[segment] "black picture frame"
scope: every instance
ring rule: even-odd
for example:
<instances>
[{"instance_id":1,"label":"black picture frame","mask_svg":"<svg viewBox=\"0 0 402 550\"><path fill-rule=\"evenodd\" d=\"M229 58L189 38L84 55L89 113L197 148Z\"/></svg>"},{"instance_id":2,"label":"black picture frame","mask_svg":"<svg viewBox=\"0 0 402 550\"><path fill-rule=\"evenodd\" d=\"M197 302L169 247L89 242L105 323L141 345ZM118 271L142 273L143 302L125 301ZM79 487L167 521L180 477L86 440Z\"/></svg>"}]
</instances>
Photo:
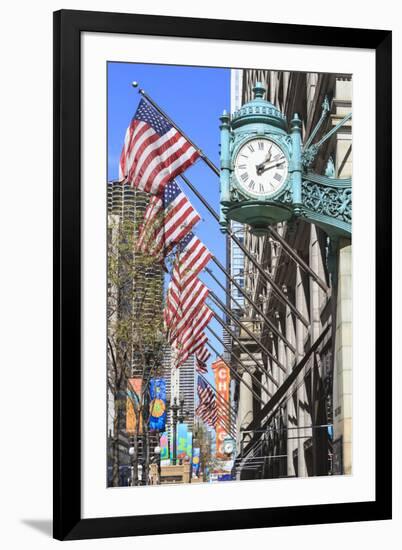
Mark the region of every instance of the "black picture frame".
<instances>
[{"instance_id":1,"label":"black picture frame","mask_svg":"<svg viewBox=\"0 0 402 550\"><path fill-rule=\"evenodd\" d=\"M54 13L54 532L54 538L64 540L233 529L391 519L392 504L391 337L391 139L392 131L391 68L392 36L390 31L202 19L129 14L63 10ZM81 514L81 270L81 189L80 182L81 160L81 79L80 41L82 32L133 34L227 40L375 49L376 85L376 312L376 376L375 380L376 410L376 496L375 501L334 504L298 506L142 516L82 519Z\"/></svg>"}]
</instances>

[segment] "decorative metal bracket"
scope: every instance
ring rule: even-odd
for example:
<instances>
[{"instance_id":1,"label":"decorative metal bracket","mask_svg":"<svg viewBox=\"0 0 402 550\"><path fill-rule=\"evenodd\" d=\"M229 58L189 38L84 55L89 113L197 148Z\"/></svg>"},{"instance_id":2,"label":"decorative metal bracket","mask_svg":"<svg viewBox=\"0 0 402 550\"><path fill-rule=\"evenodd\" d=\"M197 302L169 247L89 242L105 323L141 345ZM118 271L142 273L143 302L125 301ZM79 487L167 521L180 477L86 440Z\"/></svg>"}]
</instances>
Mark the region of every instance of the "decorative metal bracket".
<instances>
[{"instance_id":1,"label":"decorative metal bracket","mask_svg":"<svg viewBox=\"0 0 402 550\"><path fill-rule=\"evenodd\" d=\"M313 141L311 136L304 146L302 154L302 159L303 167L306 169L312 164L316 156L321 145L326 141L342 127L352 117L352 113L348 113L345 117L328 132L316 143L312 145L308 145ZM314 137L317 127L316 127L312 135ZM321 118L320 120L318 124L320 124Z\"/></svg>"},{"instance_id":2,"label":"decorative metal bracket","mask_svg":"<svg viewBox=\"0 0 402 550\"><path fill-rule=\"evenodd\" d=\"M345 179L339 179L310 173L303 177L302 188L302 209L301 216L322 227L329 235L350 237L351 233L352 213L352 197L351 178Z\"/></svg>"}]
</instances>

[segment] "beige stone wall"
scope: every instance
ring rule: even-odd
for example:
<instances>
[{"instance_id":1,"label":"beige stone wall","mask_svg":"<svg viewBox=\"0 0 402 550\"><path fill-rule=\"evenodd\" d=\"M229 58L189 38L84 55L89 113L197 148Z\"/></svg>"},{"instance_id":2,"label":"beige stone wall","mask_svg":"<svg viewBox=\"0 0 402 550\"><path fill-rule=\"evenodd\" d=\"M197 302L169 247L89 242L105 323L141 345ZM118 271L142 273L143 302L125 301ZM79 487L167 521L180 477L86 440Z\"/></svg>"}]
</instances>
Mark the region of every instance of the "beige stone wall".
<instances>
[{"instance_id":1,"label":"beige stone wall","mask_svg":"<svg viewBox=\"0 0 402 550\"><path fill-rule=\"evenodd\" d=\"M335 344L334 381L334 439L342 438L343 472L347 474L352 474L352 340L352 247L348 241L341 241L338 256L338 287Z\"/></svg>"}]
</instances>

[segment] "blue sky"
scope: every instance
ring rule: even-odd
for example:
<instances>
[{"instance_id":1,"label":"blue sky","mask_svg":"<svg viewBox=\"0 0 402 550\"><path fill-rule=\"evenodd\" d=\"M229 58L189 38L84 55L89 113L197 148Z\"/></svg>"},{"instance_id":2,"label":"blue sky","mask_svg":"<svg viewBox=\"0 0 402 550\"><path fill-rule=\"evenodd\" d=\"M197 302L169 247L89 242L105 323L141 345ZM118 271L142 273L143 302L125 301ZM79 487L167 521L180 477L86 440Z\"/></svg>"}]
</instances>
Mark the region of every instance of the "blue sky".
<instances>
[{"instance_id":1,"label":"blue sky","mask_svg":"<svg viewBox=\"0 0 402 550\"><path fill-rule=\"evenodd\" d=\"M219 167L219 117L224 109L230 111L230 69L123 63L109 62L108 67L108 179L118 179L118 163L126 129L134 114L141 96L131 85L132 81L138 81L140 85L205 153ZM225 237L219 230L218 224L179 177L177 181L203 219L196 227L194 231L218 259L225 265ZM217 176L200 160L184 173L212 206L219 212L219 181ZM225 302L225 294L206 273L200 278ZM225 285L225 278L211 261L209 266ZM220 325L214 320L210 326L221 335L222 332ZM221 351L221 346L208 334L216 350Z\"/></svg>"}]
</instances>

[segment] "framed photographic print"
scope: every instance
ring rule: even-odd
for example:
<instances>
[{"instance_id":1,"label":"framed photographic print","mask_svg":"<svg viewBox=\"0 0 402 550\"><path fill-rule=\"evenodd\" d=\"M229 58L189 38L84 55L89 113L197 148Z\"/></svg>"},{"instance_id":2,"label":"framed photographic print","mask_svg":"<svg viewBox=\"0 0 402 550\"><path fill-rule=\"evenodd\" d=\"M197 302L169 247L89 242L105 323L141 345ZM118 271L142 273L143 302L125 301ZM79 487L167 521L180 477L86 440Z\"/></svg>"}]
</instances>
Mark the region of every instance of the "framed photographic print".
<instances>
[{"instance_id":1,"label":"framed photographic print","mask_svg":"<svg viewBox=\"0 0 402 550\"><path fill-rule=\"evenodd\" d=\"M385 31L62 10L54 14L54 352L54 536L61 540L386 519L391 517L391 32Z\"/></svg>"}]
</instances>

